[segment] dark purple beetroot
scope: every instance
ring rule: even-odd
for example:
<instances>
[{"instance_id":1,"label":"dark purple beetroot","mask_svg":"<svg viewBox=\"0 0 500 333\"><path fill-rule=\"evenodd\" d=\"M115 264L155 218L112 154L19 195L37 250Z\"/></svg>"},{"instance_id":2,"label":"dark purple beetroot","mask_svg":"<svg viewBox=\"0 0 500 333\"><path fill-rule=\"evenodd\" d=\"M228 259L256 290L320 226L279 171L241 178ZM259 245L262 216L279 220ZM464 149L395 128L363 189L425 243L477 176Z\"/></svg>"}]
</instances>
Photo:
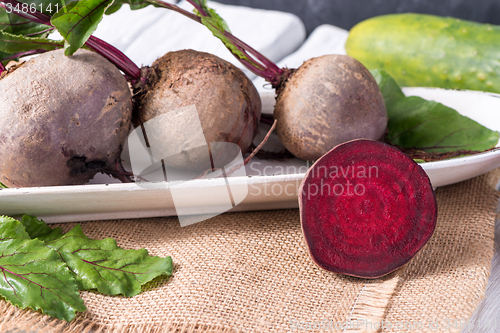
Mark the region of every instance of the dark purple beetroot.
<instances>
[{"instance_id":1,"label":"dark purple beetroot","mask_svg":"<svg viewBox=\"0 0 500 333\"><path fill-rule=\"evenodd\" d=\"M85 50L80 50L71 57L64 56L64 49L45 53L29 60L13 72L2 77L0 81L0 119L2 126L0 133L0 181L9 187L22 187L84 184L98 172L116 173L123 144L130 129L132 106L131 93L125 78L115 66L98 54Z\"/></svg>"},{"instance_id":2,"label":"dark purple beetroot","mask_svg":"<svg viewBox=\"0 0 500 333\"><path fill-rule=\"evenodd\" d=\"M424 170L410 158L393 147L377 141L358 139L337 146L318 160L307 173L301 185L299 193L299 202L302 230L311 256L314 262L322 268L336 273L365 278L375 278L383 276L403 266L425 245L432 235L435 228L437 217L437 205L430 181Z\"/></svg>"}]
</instances>

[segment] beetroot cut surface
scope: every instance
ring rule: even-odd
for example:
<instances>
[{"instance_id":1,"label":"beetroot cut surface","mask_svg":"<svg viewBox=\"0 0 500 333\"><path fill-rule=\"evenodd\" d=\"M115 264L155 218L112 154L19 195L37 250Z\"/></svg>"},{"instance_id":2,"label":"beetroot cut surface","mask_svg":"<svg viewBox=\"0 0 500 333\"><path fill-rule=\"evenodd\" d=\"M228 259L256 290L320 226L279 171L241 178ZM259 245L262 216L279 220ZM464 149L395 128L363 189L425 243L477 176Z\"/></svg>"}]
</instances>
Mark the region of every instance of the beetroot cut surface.
<instances>
[{"instance_id":1,"label":"beetroot cut surface","mask_svg":"<svg viewBox=\"0 0 500 333\"><path fill-rule=\"evenodd\" d=\"M341 274L365 278L375 278L383 276L405 265L430 239L434 231L437 218L437 205L430 181L424 170L410 158L395 148L377 141L361 139L338 145L318 160L308 171L299 189L299 204L302 229L312 260L323 269Z\"/></svg>"}]
</instances>

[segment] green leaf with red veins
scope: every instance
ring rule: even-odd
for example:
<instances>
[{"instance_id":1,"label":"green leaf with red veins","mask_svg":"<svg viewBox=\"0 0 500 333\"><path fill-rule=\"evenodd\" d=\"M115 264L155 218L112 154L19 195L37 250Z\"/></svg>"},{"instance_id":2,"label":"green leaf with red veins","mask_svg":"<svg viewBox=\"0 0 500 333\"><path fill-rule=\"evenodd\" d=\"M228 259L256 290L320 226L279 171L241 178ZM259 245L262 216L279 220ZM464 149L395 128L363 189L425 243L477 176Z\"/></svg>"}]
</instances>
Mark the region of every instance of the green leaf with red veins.
<instances>
[{"instance_id":1,"label":"green leaf with red veins","mask_svg":"<svg viewBox=\"0 0 500 333\"><path fill-rule=\"evenodd\" d=\"M210 16L200 16L203 25L205 25L212 33L212 34L223 42L225 46L231 50L231 52L239 58L244 60L248 60L248 57L229 40L224 34L226 32L230 33L230 29L224 19L217 14L215 10L212 9L205 6L205 9Z\"/></svg>"},{"instance_id":2,"label":"green leaf with red veins","mask_svg":"<svg viewBox=\"0 0 500 333\"><path fill-rule=\"evenodd\" d=\"M128 297L136 295L141 292L141 286L159 275L172 275L172 261L170 257L162 258L149 256L147 250L143 249L137 250L127 250L119 248L114 239L93 240L83 234L81 227L77 225L69 232L57 240L45 242L47 246L54 248L61 256L68 266L76 275L76 279L81 290L97 289L99 292L112 295L122 294Z\"/></svg>"},{"instance_id":3,"label":"green leaf with red veins","mask_svg":"<svg viewBox=\"0 0 500 333\"><path fill-rule=\"evenodd\" d=\"M193 0L194 3L205 11L207 12L208 10L207 1L205 0Z\"/></svg>"},{"instance_id":4,"label":"green leaf with red veins","mask_svg":"<svg viewBox=\"0 0 500 333\"><path fill-rule=\"evenodd\" d=\"M115 0L112 5L108 7L105 13L107 15L109 15L119 10L123 4L129 5L131 10L136 10L144 8L150 5L155 5L154 2L146 0Z\"/></svg>"},{"instance_id":5,"label":"green leaf with red veins","mask_svg":"<svg viewBox=\"0 0 500 333\"><path fill-rule=\"evenodd\" d=\"M17 15L12 12L8 13L9 9L1 8L0 6L0 31L7 32L16 35L29 35L32 37L46 37L48 34L48 26L32 22L25 18L21 17ZM12 6L11 4L7 4L7 6Z\"/></svg>"},{"instance_id":6,"label":"green leaf with red veins","mask_svg":"<svg viewBox=\"0 0 500 333\"><path fill-rule=\"evenodd\" d=\"M54 15L68 3L76 0L18 0L19 4L4 3L5 8L0 8L0 30L17 35L22 35L30 37L46 37L55 30L48 25L32 22L28 19L17 15L16 12L32 15L36 11L44 14L50 17Z\"/></svg>"},{"instance_id":7,"label":"green leaf with red veins","mask_svg":"<svg viewBox=\"0 0 500 333\"><path fill-rule=\"evenodd\" d=\"M113 0L79 0L81 1L72 2L63 7L59 12L52 16L51 22L57 29L67 42L65 46L65 53L68 57L82 47L95 30L102 19L105 11L112 4Z\"/></svg>"},{"instance_id":8,"label":"green leaf with red veins","mask_svg":"<svg viewBox=\"0 0 500 333\"><path fill-rule=\"evenodd\" d=\"M0 61L3 65L7 65L11 60L10 61L11 57L15 55L13 54L7 53L0 51ZM15 59L13 60L17 60L19 59ZM9 60L5 60L8 59L10 59ZM0 187L2 187L1 185Z\"/></svg>"},{"instance_id":9,"label":"green leaf with red veins","mask_svg":"<svg viewBox=\"0 0 500 333\"><path fill-rule=\"evenodd\" d=\"M63 47L63 43L58 41L50 40L45 38L31 37L27 37L19 35L14 35L0 30L0 51L6 53L10 53L15 54L19 52L24 52L33 50L40 49L48 51L57 49Z\"/></svg>"},{"instance_id":10,"label":"green leaf with red veins","mask_svg":"<svg viewBox=\"0 0 500 333\"><path fill-rule=\"evenodd\" d=\"M48 225L42 220L38 220L36 217L28 215L23 215L20 221L31 239L35 239L36 238L44 242L51 241L63 237L63 232L61 227L52 228Z\"/></svg>"},{"instance_id":11,"label":"green leaf with red veins","mask_svg":"<svg viewBox=\"0 0 500 333\"><path fill-rule=\"evenodd\" d=\"M481 151L495 147L499 140L499 133L484 126L469 118L462 115L455 110L439 103L414 96L406 97L394 79L384 70L372 70L371 72L380 87L385 103L389 119L387 139L394 145L404 148L420 150L432 153L442 153L462 150Z\"/></svg>"},{"instance_id":12,"label":"green leaf with red veins","mask_svg":"<svg viewBox=\"0 0 500 333\"><path fill-rule=\"evenodd\" d=\"M44 241L46 245L56 250L67 264L70 270L75 273L80 290L87 290L96 289L102 293L113 295L122 294L129 297L140 293L142 285L161 275L172 276L172 260L169 256L165 258L149 256L146 249L134 250L126 250L118 247L115 240L110 238L99 240L91 239L84 235L80 225L75 226L72 230L63 235L59 227L54 229L34 217L25 215L21 220L30 236Z\"/></svg>"},{"instance_id":13,"label":"green leaf with red veins","mask_svg":"<svg viewBox=\"0 0 500 333\"><path fill-rule=\"evenodd\" d=\"M76 311L85 311L86 307L80 297L74 275L67 267L57 252L44 245L40 240L31 240L20 221L7 217L0 217L0 295L17 307L40 310L44 313L59 319L70 321L74 318Z\"/></svg>"}]
</instances>

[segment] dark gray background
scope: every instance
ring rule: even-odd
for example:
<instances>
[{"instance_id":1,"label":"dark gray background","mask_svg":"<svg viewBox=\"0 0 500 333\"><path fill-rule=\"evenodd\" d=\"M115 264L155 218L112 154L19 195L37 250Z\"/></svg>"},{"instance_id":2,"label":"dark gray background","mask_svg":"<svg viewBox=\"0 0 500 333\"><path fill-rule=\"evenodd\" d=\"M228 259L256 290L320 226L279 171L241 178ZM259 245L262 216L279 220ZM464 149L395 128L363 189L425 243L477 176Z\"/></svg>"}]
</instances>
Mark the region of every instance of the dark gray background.
<instances>
[{"instance_id":1,"label":"dark gray background","mask_svg":"<svg viewBox=\"0 0 500 333\"><path fill-rule=\"evenodd\" d=\"M299 16L305 24L308 34L317 26L326 23L349 29L357 23L370 17L391 13L414 12L456 17L485 23L500 24L500 0L215 0L218 2L259 8L279 10L293 13ZM260 25L266 22L259 22Z\"/></svg>"}]
</instances>

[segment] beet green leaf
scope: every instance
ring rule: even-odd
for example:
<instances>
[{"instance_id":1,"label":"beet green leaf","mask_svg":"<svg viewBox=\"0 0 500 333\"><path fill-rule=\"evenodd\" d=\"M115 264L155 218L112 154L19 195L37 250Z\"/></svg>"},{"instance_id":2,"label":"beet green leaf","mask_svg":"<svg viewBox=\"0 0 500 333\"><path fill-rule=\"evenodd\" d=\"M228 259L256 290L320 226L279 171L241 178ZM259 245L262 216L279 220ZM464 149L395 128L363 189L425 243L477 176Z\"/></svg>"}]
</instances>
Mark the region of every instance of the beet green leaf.
<instances>
[{"instance_id":1,"label":"beet green leaf","mask_svg":"<svg viewBox=\"0 0 500 333\"><path fill-rule=\"evenodd\" d=\"M48 225L42 220L38 220L36 217L28 215L22 215L21 222L25 229L31 239L35 239L36 238L41 241L45 242L54 240L63 237L63 232L61 227L52 228Z\"/></svg>"},{"instance_id":2,"label":"beet green leaf","mask_svg":"<svg viewBox=\"0 0 500 333\"><path fill-rule=\"evenodd\" d=\"M386 72L382 70L372 70L372 74L376 80L383 94L389 120L388 125L388 140L394 145L404 148L421 150L436 153L462 150L481 151L492 148L498 143L499 133L483 126L471 119L462 115L455 110L435 101L430 101L414 96L406 97L394 79Z\"/></svg>"},{"instance_id":3,"label":"beet green leaf","mask_svg":"<svg viewBox=\"0 0 500 333\"><path fill-rule=\"evenodd\" d=\"M207 12L210 16L200 16L203 25L205 25L212 33L216 37L222 41L226 47L230 49L232 53L236 55L241 59L248 60L247 56L237 47L234 44L227 36L226 33L230 33L229 27L225 21L211 8L206 8Z\"/></svg>"},{"instance_id":4,"label":"beet green leaf","mask_svg":"<svg viewBox=\"0 0 500 333\"><path fill-rule=\"evenodd\" d=\"M57 29L66 41L65 46L65 54L69 56L73 54L81 47L82 47L95 30L102 19L105 11L112 4L113 0L79 0L81 1L72 2L63 7L59 12L52 16L51 22Z\"/></svg>"},{"instance_id":5,"label":"beet green leaf","mask_svg":"<svg viewBox=\"0 0 500 333\"><path fill-rule=\"evenodd\" d=\"M105 13L107 15L109 15L117 11L121 8L121 6L125 4L129 5L131 10L136 10L144 8L150 5L154 5L154 0L149 1L147 0L115 0L112 4L112 5L108 7Z\"/></svg>"},{"instance_id":6,"label":"beet green leaf","mask_svg":"<svg viewBox=\"0 0 500 333\"><path fill-rule=\"evenodd\" d=\"M201 23L205 26L211 31L213 35L223 42L226 47L236 56L240 59L244 60L248 60L248 58L244 52L242 52L240 48L236 46L232 40L228 37L231 33L229 27L223 18L213 9L207 6L207 0L187 0L195 7L195 11L200 18L201 19Z\"/></svg>"},{"instance_id":7,"label":"beet green leaf","mask_svg":"<svg viewBox=\"0 0 500 333\"><path fill-rule=\"evenodd\" d=\"M63 43L58 41L51 40L46 38L34 37L27 37L19 35L14 35L4 31L0 31L0 51L6 53L16 54L16 53L35 50L37 49L49 51L50 50L54 50L63 47Z\"/></svg>"},{"instance_id":8,"label":"beet green leaf","mask_svg":"<svg viewBox=\"0 0 500 333\"><path fill-rule=\"evenodd\" d=\"M17 15L12 12L8 13L6 8L0 8L0 31L7 32L16 35L28 35L28 37L47 37L49 30L48 32L48 26L32 22L26 18L21 17ZM7 6L11 6L9 3Z\"/></svg>"},{"instance_id":9,"label":"beet green leaf","mask_svg":"<svg viewBox=\"0 0 500 333\"><path fill-rule=\"evenodd\" d=\"M13 60L17 60L17 56L16 58L14 54L7 53L0 51L0 61L3 65L7 65L11 60L13 56L14 57Z\"/></svg>"},{"instance_id":10,"label":"beet green leaf","mask_svg":"<svg viewBox=\"0 0 500 333\"><path fill-rule=\"evenodd\" d=\"M96 289L102 293L113 295L122 294L129 297L140 293L142 285L159 275L172 275L172 261L170 257L165 258L149 256L147 250L143 249L137 250L126 250L118 247L115 240L110 238L99 240L91 239L85 236L80 226L75 226L72 230L65 234L58 228L52 229L43 222L29 216L24 216L22 221L30 237L36 237L50 247L57 251L66 263L71 271L75 273L80 290L89 290Z\"/></svg>"},{"instance_id":11,"label":"beet green leaf","mask_svg":"<svg viewBox=\"0 0 500 333\"><path fill-rule=\"evenodd\" d=\"M0 295L13 304L22 308L31 308L35 310L39 310L48 315L68 321L74 319L76 311L85 311L86 307L79 295L77 285L73 273L68 270L67 266L62 260L58 253L40 241L31 239L20 222L8 217L0 217Z\"/></svg>"}]
</instances>

